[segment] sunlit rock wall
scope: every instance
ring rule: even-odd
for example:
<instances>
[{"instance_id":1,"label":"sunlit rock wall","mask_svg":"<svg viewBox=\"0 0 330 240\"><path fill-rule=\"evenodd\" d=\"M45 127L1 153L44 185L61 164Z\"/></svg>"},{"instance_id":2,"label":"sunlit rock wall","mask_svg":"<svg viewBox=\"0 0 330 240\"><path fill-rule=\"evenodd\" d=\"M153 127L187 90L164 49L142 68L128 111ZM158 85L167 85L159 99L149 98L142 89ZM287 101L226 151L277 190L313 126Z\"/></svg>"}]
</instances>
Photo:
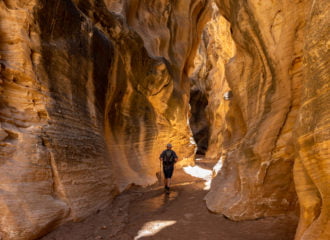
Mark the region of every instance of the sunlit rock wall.
<instances>
[{"instance_id":1,"label":"sunlit rock wall","mask_svg":"<svg viewBox=\"0 0 330 240\"><path fill-rule=\"evenodd\" d=\"M181 2L155 1L72 1L68 0L54 1L14 1L0 1L0 44L1 64L0 161L0 239L34 239L67 220L78 221L108 204L116 193L132 183L145 185L157 182L156 173L159 169L159 153L171 141L181 160L178 166L192 162L195 146L188 123L190 83L187 74L187 69L192 63L204 22L208 19L208 1L187 1Z\"/></svg>"},{"instance_id":2,"label":"sunlit rock wall","mask_svg":"<svg viewBox=\"0 0 330 240\"><path fill-rule=\"evenodd\" d=\"M187 68L194 57L195 49L198 45L199 37L205 22L209 17L208 1L177 1L173 2L156 0L154 1L137 1L117 2L118 16L123 19L127 26L139 39L138 44L128 38L124 40L120 37L116 43L118 51L118 60L126 66L113 71L111 83L117 82L117 97L109 99L107 113L108 122L107 135L111 153L115 159L116 168L119 173L118 181L121 188L127 185L128 181L140 184L153 183L155 179L155 172L159 170L159 154L165 147L166 143L171 142L181 161L177 166L192 163L196 146L193 140L188 122L190 81L187 76ZM134 46L138 46L141 50L137 51Z\"/></svg>"},{"instance_id":3,"label":"sunlit rock wall","mask_svg":"<svg viewBox=\"0 0 330 240\"><path fill-rule=\"evenodd\" d=\"M306 27L304 31L305 40L304 43L304 70L303 91L301 106L295 127L296 145L297 155L294 170L294 178L300 206L300 220L295 239L312 240L316 239L321 240L330 239L330 90L329 86L330 82L330 70L329 66L330 52L330 1L319 1L308 2L306 14Z\"/></svg>"},{"instance_id":4,"label":"sunlit rock wall","mask_svg":"<svg viewBox=\"0 0 330 240\"><path fill-rule=\"evenodd\" d=\"M190 72L189 76L192 83L191 90L191 115L190 124L200 151L205 154L207 159L218 160L222 154L222 149L225 144L224 136L230 132L230 127L226 125L226 120L229 116L228 110L234 108L234 103L231 101L227 101L223 98L224 94L230 90L225 74L225 66L234 55L236 50L230 31L230 23L220 15L218 7L213 2L212 7L212 18L205 26L197 53L194 62L194 67ZM239 129L244 129L244 127L234 126Z\"/></svg>"},{"instance_id":5,"label":"sunlit rock wall","mask_svg":"<svg viewBox=\"0 0 330 240\"><path fill-rule=\"evenodd\" d=\"M223 148L221 153L224 159L222 172L213 181L211 190L205 199L210 210L222 213L235 220L252 219L264 216L270 216L280 214L294 209L296 201L292 170L295 156L294 145L293 128L300 105L302 73L302 38L304 22L304 3L257 1L238 2L234 1L218 1L219 10L231 24L232 35L236 45L236 53L226 66L226 76L229 86L233 92L233 97L229 104L228 114L224 115L226 128L222 133L223 141Z\"/></svg>"},{"instance_id":6,"label":"sunlit rock wall","mask_svg":"<svg viewBox=\"0 0 330 240\"><path fill-rule=\"evenodd\" d=\"M221 213L235 220L249 219L286 213L296 208L296 190L298 194L300 206L300 221L297 233L297 239L329 239L329 202L328 198L329 180L329 99L329 69L326 64L329 59L329 3L325 1L293 1L289 2L251 1L217 1L221 13L231 24L232 35L236 45L236 53L226 66L226 77L229 87L233 92L233 97L224 113L225 125L221 133L222 145L218 154L223 157L223 169L213 181L211 190L206 197L206 202L209 209L215 212Z\"/></svg>"}]
</instances>

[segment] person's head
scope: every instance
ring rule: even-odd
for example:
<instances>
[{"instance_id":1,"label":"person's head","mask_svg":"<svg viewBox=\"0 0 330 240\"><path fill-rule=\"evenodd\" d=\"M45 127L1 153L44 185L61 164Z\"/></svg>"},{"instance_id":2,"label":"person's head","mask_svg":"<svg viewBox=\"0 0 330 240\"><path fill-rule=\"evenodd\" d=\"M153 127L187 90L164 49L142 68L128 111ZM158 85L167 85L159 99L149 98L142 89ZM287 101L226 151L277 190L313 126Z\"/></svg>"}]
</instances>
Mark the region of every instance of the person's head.
<instances>
[{"instance_id":1,"label":"person's head","mask_svg":"<svg viewBox=\"0 0 330 240\"><path fill-rule=\"evenodd\" d=\"M172 146L169 142L167 145L167 149L171 149L172 147Z\"/></svg>"}]
</instances>

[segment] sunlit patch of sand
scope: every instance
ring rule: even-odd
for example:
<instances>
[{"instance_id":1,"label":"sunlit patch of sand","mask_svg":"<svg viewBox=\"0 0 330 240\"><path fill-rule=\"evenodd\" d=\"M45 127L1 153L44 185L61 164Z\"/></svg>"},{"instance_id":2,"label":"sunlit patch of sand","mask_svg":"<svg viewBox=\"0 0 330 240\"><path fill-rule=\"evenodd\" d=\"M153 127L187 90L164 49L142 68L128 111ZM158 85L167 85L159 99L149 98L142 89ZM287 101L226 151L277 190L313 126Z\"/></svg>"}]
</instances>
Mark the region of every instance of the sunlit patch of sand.
<instances>
[{"instance_id":1,"label":"sunlit patch of sand","mask_svg":"<svg viewBox=\"0 0 330 240\"><path fill-rule=\"evenodd\" d=\"M193 166L188 166L183 168L184 172L194 177L200 178L205 180L204 190L209 190L211 185L212 179L212 178L216 176L221 169L223 164L222 158L220 158L216 164L214 166L212 170L206 169L201 167L197 165L192 167Z\"/></svg>"},{"instance_id":2,"label":"sunlit patch of sand","mask_svg":"<svg viewBox=\"0 0 330 240\"><path fill-rule=\"evenodd\" d=\"M159 220L155 220L157 221L153 221L145 223L141 229L141 230L138 231L137 236L134 237L134 240L137 240L143 237L149 236L153 236L154 235L163 229L176 223L176 221L174 220L165 220L167 221Z\"/></svg>"}]
</instances>

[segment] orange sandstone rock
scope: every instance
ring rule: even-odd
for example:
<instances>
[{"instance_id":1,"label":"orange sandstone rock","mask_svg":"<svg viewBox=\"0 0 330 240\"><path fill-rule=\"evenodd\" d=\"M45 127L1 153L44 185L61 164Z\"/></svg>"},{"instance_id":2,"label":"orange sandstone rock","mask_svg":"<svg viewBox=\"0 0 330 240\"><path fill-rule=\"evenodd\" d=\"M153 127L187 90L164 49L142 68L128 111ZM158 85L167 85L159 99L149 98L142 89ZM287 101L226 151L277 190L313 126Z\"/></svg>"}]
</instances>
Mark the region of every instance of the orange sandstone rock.
<instances>
[{"instance_id":1,"label":"orange sandstone rock","mask_svg":"<svg viewBox=\"0 0 330 240\"><path fill-rule=\"evenodd\" d=\"M51 1L8 1L0 2L1 22L0 26L1 38L0 49L1 53L1 125L0 136L1 142L0 191L0 231L4 239L32 239L40 236L63 222L71 220L78 221L107 205L116 194L131 184L148 185L157 181L156 174L159 169L159 155L166 143L171 142L182 161L177 165L192 164L195 150L188 123L189 80L184 68L188 57L193 54L192 48L197 46L202 26L198 27L200 22L207 17L207 1L195 1L173 4L166 1L126 1ZM153 38L143 34L144 22L148 24ZM160 27L168 34L165 39L161 32ZM155 49L160 39L168 44L162 43ZM168 21L178 18L167 26ZM163 13L165 18L158 20ZM143 18L149 15L149 20Z\"/></svg>"},{"instance_id":2,"label":"orange sandstone rock","mask_svg":"<svg viewBox=\"0 0 330 240\"><path fill-rule=\"evenodd\" d=\"M116 194L132 184L146 185L154 183L159 166L158 158L166 143L171 142L181 161L178 165L192 164L196 148L189 124L189 99L192 91L192 130L202 134L198 143L208 147L205 157L223 161L222 170L214 179L206 200L209 209L235 220L252 219L286 213L295 209L298 194L301 215L296 239L329 239L329 69L327 65L329 58L329 4L327 0L303 1L266 1L194 0L170 1L166 0L54 1L39 0L25 1L4 0L0 2L0 124L0 236L4 239L35 239L67 220L78 221L108 204ZM201 123L195 115L205 109L205 118ZM227 101L222 96L232 90L233 97ZM203 110L194 96L203 97Z\"/></svg>"}]
</instances>

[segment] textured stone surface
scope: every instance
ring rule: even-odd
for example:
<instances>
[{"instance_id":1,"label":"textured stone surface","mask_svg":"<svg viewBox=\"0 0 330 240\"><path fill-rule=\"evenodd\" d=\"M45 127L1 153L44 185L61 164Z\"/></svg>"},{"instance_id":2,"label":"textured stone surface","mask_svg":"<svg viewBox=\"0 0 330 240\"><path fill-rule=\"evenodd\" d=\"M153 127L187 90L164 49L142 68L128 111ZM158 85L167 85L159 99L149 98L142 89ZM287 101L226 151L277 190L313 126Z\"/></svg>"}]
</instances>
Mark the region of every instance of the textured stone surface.
<instances>
[{"instance_id":1,"label":"textured stone surface","mask_svg":"<svg viewBox=\"0 0 330 240\"><path fill-rule=\"evenodd\" d=\"M211 1L203 0L172 1L164 0L59 0L55 1L37 0L5 0L0 2L0 149L0 239L34 239L67 220L78 221L100 208L106 206L117 193L133 183L143 185L154 183L159 166L158 156L166 143L171 142L179 156L182 165L191 163L196 149L188 119L202 153L206 151L206 158L223 160L222 170L213 181L206 202L209 209L235 220L251 219L285 213L296 208L296 190L298 195L301 215L296 239L329 239L329 67L329 4L327 0L304 1L250 1L216 0L219 11ZM223 95L230 90L234 94L232 100L224 101Z\"/></svg>"},{"instance_id":2,"label":"textured stone surface","mask_svg":"<svg viewBox=\"0 0 330 240\"><path fill-rule=\"evenodd\" d=\"M295 157L294 146L293 128L300 104L302 73L301 63L302 55L302 35L304 20L304 3L257 1L240 2L234 1L218 1L220 12L230 21L233 38L236 44L236 53L226 66L226 76L229 86L233 92L233 98L227 103L229 109L223 112L226 127L220 134L222 138L222 144L223 168L221 174L214 179L211 190L206 199L208 207L213 211L222 213L235 220L249 219L280 214L295 209L296 198L293 181L292 169Z\"/></svg>"},{"instance_id":3,"label":"textured stone surface","mask_svg":"<svg viewBox=\"0 0 330 240\"><path fill-rule=\"evenodd\" d=\"M156 173L159 169L159 153L171 141L181 160L180 165L192 163L195 148L188 123L189 80L185 71L186 62L193 53L192 48L196 47L202 27L198 24L207 18L207 1L196 1L176 3L165 1L17 1L6 0L0 2L1 62L1 120L0 213L0 232L3 239L34 239L62 222L70 220L77 221L108 204L116 193L132 183L145 185L157 182Z\"/></svg>"},{"instance_id":4,"label":"textured stone surface","mask_svg":"<svg viewBox=\"0 0 330 240\"><path fill-rule=\"evenodd\" d=\"M146 1L128 1L123 5L121 14L135 38L128 44L130 39L122 40L122 35L118 36L115 47L118 51L118 60L124 66L112 71L112 84L117 83L113 88L117 95L109 99L107 112L109 125L107 129L107 136L111 153L115 159L116 168L119 173L118 183L121 189L131 182L140 184L153 183L155 179L155 172L159 170L158 156L167 142L171 142L181 161L178 165L192 163L195 147L188 121L190 85L186 68L188 60L195 58L193 49L197 47L203 24L208 18L208 1L181 1L177 2L144 0ZM139 47L139 52L135 49Z\"/></svg>"},{"instance_id":5,"label":"textured stone surface","mask_svg":"<svg viewBox=\"0 0 330 240\"><path fill-rule=\"evenodd\" d=\"M230 90L225 74L225 66L230 58L235 55L236 48L231 36L229 22L220 15L218 7L213 2L212 7L213 12L211 20L205 26L202 36L201 42L194 61L194 67L189 76L192 82L191 93L191 114L190 125L201 153L205 153L207 158L212 159L219 159L221 156L222 148L225 143L224 138L228 129L225 119L229 109L229 104L233 109L233 104L229 101L223 100L223 95Z\"/></svg>"},{"instance_id":6,"label":"textured stone surface","mask_svg":"<svg viewBox=\"0 0 330 240\"><path fill-rule=\"evenodd\" d=\"M330 150L330 72L329 68L330 50L330 29L329 25L330 7L329 1L313 1L313 3L309 3L304 34L306 38L304 46L304 69L305 77L303 81L303 95L295 130L296 138L297 157L295 162L294 173L295 183L300 205L300 220L296 235L296 239L301 239L305 240L314 239L330 240Z\"/></svg>"},{"instance_id":7,"label":"textured stone surface","mask_svg":"<svg viewBox=\"0 0 330 240\"><path fill-rule=\"evenodd\" d=\"M79 220L107 204L113 196L116 189L114 185L114 177L104 135L104 119L105 93L108 82L107 76L111 62L112 46L102 33L85 19L72 3L63 1L1 1L1 45L1 132L5 134L1 142L1 152L0 183L1 187L0 209L1 213L0 224L4 239L30 239L39 236L65 219Z\"/></svg>"},{"instance_id":8,"label":"textured stone surface","mask_svg":"<svg viewBox=\"0 0 330 240\"><path fill-rule=\"evenodd\" d=\"M226 75L229 87L233 90L233 98L225 115L226 130L221 132L222 142L223 169L213 181L211 189L206 198L207 206L213 211L224 214L234 220L251 219L264 216L281 214L294 209L296 200L294 191L297 190L300 206L300 222L295 239L328 239L330 230L328 208L329 165L329 69L326 65L329 60L329 4L325 1L303 1L281 2L255 1L240 2L234 1L218 1L219 10L231 22L231 30L237 49L236 56L226 65ZM295 165L294 173L292 173L293 162ZM295 189L292 181L294 175Z\"/></svg>"}]
</instances>

